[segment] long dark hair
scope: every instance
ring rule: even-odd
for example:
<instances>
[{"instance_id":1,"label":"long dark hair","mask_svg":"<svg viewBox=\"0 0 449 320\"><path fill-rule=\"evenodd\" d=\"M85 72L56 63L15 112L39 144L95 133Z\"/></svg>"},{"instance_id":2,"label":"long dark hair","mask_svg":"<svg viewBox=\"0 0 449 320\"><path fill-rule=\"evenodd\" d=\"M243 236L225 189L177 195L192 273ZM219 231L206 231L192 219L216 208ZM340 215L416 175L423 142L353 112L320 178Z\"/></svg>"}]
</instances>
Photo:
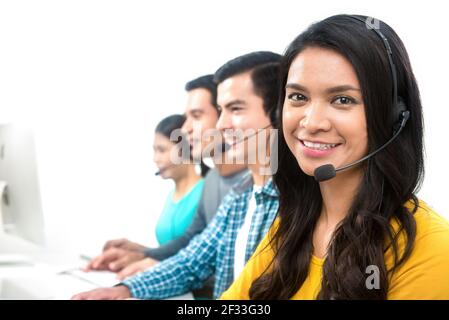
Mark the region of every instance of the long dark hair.
<instances>
[{"instance_id":1,"label":"long dark hair","mask_svg":"<svg viewBox=\"0 0 449 320\"><path fill-rule=\"evenodd\" d=\"M356 196L346 216L337 227L333 235L323 267L323 277L318 299L387 299L389 277L409 256L413 248L417 228L413 216L419 204L415 194L421 185L424 173L423 156L423 123L420 96L405 47L396 33L386 24L380 21L380 29L389 41L397 71L398 93L407 105L411 115L409 121L396 140L385 149L365 163L363 177ZM313 248L312 235L322 208L322 199L318 183L299 168L297 161L284 140L281 120L279 140L279 165L274 180L280 194L279 223L270 243L276 255L270 265L260 277L254 281L250 289L250 298L255 299L287 299L292 297L301 287L307 277ZM392 82L386 49L376 34L362 23L344 15L336 15L314 24L296 38L288 47L282 61L279 109L281 115L284 101L286 80L290 65L296 56L307 47L320 47L334 50L348 59L355 70L361 87L365 108L368 136L368 152L374 151L392 136L393 106ZM380 272L380 289L369 290L366 286L366 268L370 265L376 265ZM384 258L386 250L393 250L394 266L387 270ZM403 251L398 249L398 233L406 235L406 245ZM394 217L401 227L395 231L391 228L391 221ZM403 205L411 199L413 204L411 212ZM365 21L367 17L357 16Z\"/></svg>"}]
</instances>

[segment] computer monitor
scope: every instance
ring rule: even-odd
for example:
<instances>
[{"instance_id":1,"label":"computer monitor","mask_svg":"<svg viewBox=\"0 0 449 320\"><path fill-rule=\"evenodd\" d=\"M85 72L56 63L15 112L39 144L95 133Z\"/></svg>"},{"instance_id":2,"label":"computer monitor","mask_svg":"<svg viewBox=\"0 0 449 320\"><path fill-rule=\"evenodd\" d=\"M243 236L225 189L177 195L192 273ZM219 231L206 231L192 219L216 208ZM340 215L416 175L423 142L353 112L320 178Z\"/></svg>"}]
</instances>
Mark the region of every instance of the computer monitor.
<instances>
[{"instance_id":1,"label":"computer monitor","mask_svg":"<svg viewBox=\"0 0 449 320\"><path fill-rule=\"evenodd\" d=\"M45 240L44 223L39 185L34 137L32 129L26 126L18 124L5 124L0 126L0 193L2 190L1 201L0 232L17 236L34 243L38 245L43 245Z\"/></svg>"}]
</instances>

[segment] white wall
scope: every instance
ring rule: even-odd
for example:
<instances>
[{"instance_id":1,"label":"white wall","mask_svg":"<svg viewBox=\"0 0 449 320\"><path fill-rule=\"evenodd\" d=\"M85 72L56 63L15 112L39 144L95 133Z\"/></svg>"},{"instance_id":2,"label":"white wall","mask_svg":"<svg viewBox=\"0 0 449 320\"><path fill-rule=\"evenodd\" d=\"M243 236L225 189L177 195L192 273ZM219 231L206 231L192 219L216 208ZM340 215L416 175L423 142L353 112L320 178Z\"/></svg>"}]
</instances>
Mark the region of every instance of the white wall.
<instances>
[{"instance_id":1,"label":"white wall","mask_svg":"<svg viewBox=\"0 0 449 320\"><path fill-rule=\"evenodd\" d=\"M406 45L421 89L426 121L427 173L421 196L449 219L449 206L445 201L445 182L449 177L445 164L447 152L445 116L448 116L446 78L449 73L447 31L444 2L404 1L261 1L87 1L0 1L0 122L15 121L30 121L36 129L42 194L47 228L51 239L75 249L89 247L97 249L106 238L123 236L149 244L154 243L154 225L171 185L154 176L151 149L153 127L162 117L171 113L182 112L185 100L184 83L194 77L213 72L224 62L238 55L257 50L283 51L292 39L312 22L336 13L358 13L376 17L386 21L399 33Z\"/></svg>"}]
</instances>

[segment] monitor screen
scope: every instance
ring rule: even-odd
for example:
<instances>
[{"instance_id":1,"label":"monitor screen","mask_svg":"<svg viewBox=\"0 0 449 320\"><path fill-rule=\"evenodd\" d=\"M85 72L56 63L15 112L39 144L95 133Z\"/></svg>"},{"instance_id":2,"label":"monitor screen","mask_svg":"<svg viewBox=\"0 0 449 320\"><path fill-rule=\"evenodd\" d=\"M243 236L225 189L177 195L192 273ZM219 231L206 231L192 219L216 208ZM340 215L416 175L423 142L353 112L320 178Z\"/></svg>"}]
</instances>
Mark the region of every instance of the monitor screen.
<instances>
[{"instance_id":1,"label":"monitor screen","mask_svg":"<svg viewBox=\"0 0 449 320\"><path fill-rule=\"evenodd\" d=\"M34 138L32 129L25 126L13 124L7 124L5 125L0 125L0 191L2 192L1 199L1 214L0 219L2 232L14 235L39 245L44 245L44 223L39 186Z\"/></svg>"}]
</instances>

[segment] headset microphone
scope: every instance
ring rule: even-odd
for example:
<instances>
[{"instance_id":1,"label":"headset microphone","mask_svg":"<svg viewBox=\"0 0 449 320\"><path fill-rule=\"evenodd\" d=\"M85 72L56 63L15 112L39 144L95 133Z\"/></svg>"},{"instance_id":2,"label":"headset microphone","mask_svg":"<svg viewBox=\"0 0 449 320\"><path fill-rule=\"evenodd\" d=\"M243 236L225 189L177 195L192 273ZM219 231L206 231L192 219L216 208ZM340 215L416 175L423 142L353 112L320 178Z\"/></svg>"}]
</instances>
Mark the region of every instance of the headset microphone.
<instances>
[{"instance_id":1,"label":"headset microphone","mask_svg":"<svg viewBox=\"0 0 449 320\"><path fill-rule=\"evenodd\" d=\"M155 171L155 176L158 176L159 175L166 170L175 165L172 165L174 164L170 165L161 169L156 172Z\"/></svg>"},{"instance_id":2,"label":"headset microphone","mask_svg":"<svg viewBox=\"0 0 449 320\"><path fill-rule=\"evenodd\" d=\"M366 156L356 161L342 167L336 168L331 164L323 165L315 169L314 173L314 177L316 181L320 182L325 181L331 179L335 177L337 172L345 170L350 168L372 157L379 152L389 145L391 142L395 140L400 133L404 127L410 115L410 111L404 111L402 115L400 126L396 133L384 144L380 147Z\"/></svg>"},{"instance_id":3,"label":"headset microphone","mask_svg":"<svg viewBox=\"0 0 449 320\"><path fill-rule=\"evenodd\" d=\"M256 132L249 135L245 137L244 138L232 143L233 144L224 143L222 147L222 152L226 152L231 148L236 145L243 142L256 135L260 133L260 131L267 129L272 125L270 124L256 131Z\"/></svg>"}]
</instances>

